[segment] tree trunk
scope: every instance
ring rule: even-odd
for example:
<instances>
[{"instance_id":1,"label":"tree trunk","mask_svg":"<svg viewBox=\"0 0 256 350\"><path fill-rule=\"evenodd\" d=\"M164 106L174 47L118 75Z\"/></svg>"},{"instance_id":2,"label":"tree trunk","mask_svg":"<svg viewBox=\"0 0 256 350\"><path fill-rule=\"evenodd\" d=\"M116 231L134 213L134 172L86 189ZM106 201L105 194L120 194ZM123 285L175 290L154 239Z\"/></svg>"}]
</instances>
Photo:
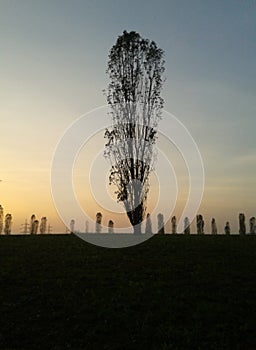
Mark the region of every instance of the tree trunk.
<instances>
[{"instance_id":1,"label":"tree trunk","mask_svg":"<svg viewBox=\"0 0 256 350\"><path fill-rule=\"evenodd\" d=\"M127 212L127 215L129 219L131 224L132 224L134 232L134 234L141 234L141 223L143 220L143 205L141 204L139 204L134 210Z\"/></svg>"},{"instance_id":2,"label":"tree trunk","mask_svg":"<svg viewBox=\"0 0 256 350\"><path fill-rule=\"evenodd\" d=\"M134 227L133 225L134 234L141 234L141 223L136 224Z\"/></svg>"}]
</instances>

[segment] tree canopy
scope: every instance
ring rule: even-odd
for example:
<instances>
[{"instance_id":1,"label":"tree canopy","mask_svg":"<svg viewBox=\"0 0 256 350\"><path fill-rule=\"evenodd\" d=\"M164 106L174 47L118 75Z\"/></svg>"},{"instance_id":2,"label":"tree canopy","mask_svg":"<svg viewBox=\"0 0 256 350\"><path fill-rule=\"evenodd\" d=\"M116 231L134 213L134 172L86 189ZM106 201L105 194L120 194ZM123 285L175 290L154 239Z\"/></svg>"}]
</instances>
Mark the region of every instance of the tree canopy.
<instances>
[{"instance_id":1,"label":"tree canopy","mask_svg":"<svg viewBox=\"0 0 256 350\"><path fill-rule=\"evenodd\" d=\"M123 202L129 219L134 228L135 233L141 232L140 225L145 216L147 195L149 190L149 176L154 164L155 154L153 146L156 140L157 128L164 100L160 95L163 81L162 77L164 70L163 50L157 47L156 43L143 38L137 33L133 31L129 32L124 31L122 35L118 37L116 43L110 50L107 71L110 80L106 94L112 117L112 127L106 130L105 135L107 139L105 150L105 156L110 160L111 168L109 179L111 184L115 184L117 188L117 200Z\"/></svg>"}]
</instances>

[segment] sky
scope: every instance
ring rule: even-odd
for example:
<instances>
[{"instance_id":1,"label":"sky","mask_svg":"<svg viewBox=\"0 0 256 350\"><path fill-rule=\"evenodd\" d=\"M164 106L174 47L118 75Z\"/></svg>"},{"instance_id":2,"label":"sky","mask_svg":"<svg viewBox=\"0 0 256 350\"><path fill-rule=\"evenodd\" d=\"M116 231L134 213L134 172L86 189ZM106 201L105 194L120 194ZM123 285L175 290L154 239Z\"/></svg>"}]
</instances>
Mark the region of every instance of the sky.
<instances>
[{"instance_id":1,"label":"sky","mask_svg":"<svg viewBox=\"0 0 256 350\"><path fill-rule=\"evenodd\" d=\"M59 141L67 129L81 116L107 103L102 91L108 84L106 69L109 50L124 30L135 30L143 37L155 41L165 52L165 82L162 94L165 101L164 108L185 125L195 141L202 156L205 174L205 189L199 211L205 216L206 232L210 231L210 219L215 216L220 233L228 220L231 224L231 232L237 232L239 212L245 212L248 227L249 218L256 215L256 155L255 151L256 137L256 40L256 0L242 1L234 0L220 1L186 0L156 1L117 1L53 0L37 1L0 0L0 123L1 127L0 146L0 202L5 212L13 215L13 232L20 232L21 225L34 213L38 219L46 215L54 232L64 232L65 226L58 214L52 197L50 180L52 159ZM97 211L103 212L103 224L113 217L116 225L129 224L124 214L116 215L101 206L107 196L112 199L113 212L122 208L115 202L113 188L105 188L101 199L93 198L93 191L97 192L97 176L94 176L94 189L90 189L88 163L97 170L97 164L102 164L102 178L106 179L108 166L101 153L104 142L101 131L81 151L74 166L74 186L77 197L93 221ZM150 210L155 206L157 181L153 174ZM163 212L168 209L168 198L161 198L160 208ZM181 196L172 214L180 216ZM182 176L177 169L177 177L182 191ZM167 151L167 157L175 157L173 151ZM169 183L166 177L163 186ZM103 184L100 177L98 184Z\"/></svg>"}]
</instances>

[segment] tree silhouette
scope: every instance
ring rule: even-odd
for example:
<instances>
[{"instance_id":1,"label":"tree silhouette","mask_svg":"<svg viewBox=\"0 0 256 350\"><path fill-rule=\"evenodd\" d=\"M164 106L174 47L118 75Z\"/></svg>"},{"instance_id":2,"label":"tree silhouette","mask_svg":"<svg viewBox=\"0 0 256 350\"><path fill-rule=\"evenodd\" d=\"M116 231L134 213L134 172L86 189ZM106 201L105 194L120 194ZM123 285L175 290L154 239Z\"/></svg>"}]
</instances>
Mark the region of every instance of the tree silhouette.
<instances>
[{"instance_id":1,"label":"tree silhouette","mask_svg":"<svg viewBox=\"0 0 256 350\"><path fill-rule=\"evenodd\" d=\"M158 223L158 233L161 234L165 234L164 221L164 217L162 213L160 213L157 215Z\"/></svg>"},{"instance_id":2,"label":"tree silhouette","mask_svg":"<svg viewBox=\"0 0 256 350\"><path fill-rule=\"evenodd\" d=\"M46 217L42 217L41 219L40 228L40 233L43 234L46 232L47 223L47 219Z\"/></svg>"},{"instance_id":3,"label":"tree silhouette","mask_svg":"<svg viewBox=\"0 0 256 350\"><path fill-rule=\"evenodd\" d=\"M102 220L102 215L99 211L96 215L96 225L95 229L96 233L100 233L102 228L101 224Z\"/></svg>"},{"instance_id":4,"label":"tree silhouette","mask_svg":"<svg viewBox=\"0 0 256 350\"><path fill-rule=\"evenodd\" d=\"M1 234L3 230L3 226L4 214L3 208L0 204L0 234Z\"/></svg>"},{"instance_id":5,"label":"tree silhouette","mask_svg":"<svg viewBox=\"0 0 256 350\"><path fill-rule=\"evenodd\" d=\"M38 219L37 221L36 219L34 222L34 234L37 234L39 223Z\"/></svg>"},{"instance_id":6,"label":"tree silhouette","mask_svg":"<svg viewBox=\"0 0 256 350\"><path fill-rule=\"evenodd\" d=\"M150 214L148 213L146 218L146 222L145 233L148 234L152 234L152 224Z\"/></svg>"},{"instance_id":7,"label":"tree silhouette","mask_svg":"<svg viewBox=\"0 0 256 350\"><path fill-rule=\"evenodd\" d=\"M172 228L172 234L176 234L177 232L177 223L176 216L174 216L171 218Z\"/></svg>"},{"instance_id":8,"label":"tree silhouette","mask_svg":"<svg viewBox=\"0 0 256 350\"><path fill-rule=\"evenodd\" d=\"M184 234L190 234L190 222L188 217L185 217L184 222Z\"/></svg>"},{"instance_id":9,"label":"tree silhouette","mask_svg":"<svg viewBox=\"0 0 256 350\"><path fill-rule=\"evenodd\" d=\"M215 218L212 218L211 225L211 233L215 235L217 234L217 226Z\"/></svg>"},{"instance_id":10,"label":"tree silhouette","mask_svg":"<svg viewBox=\"0 0 256 350\"><path fill-rule=\"evenodd\" d=\"M204 234L204 223L203 216L200 214L196 216L197 224L197 233L200 234Z\"/></svg>"},{"instance_id":11,"label":"tree silhouette","mask_svg":"<svg viewBox=\"0 0 256 350\"><path fill-rule=\"evenodd\" d=\"M256 229L255 225L255 221L256 221L255 217L251 217L249 221L250 227L250 234L255 234L255 227Z\"/></svg>"},{"instance_id":12,"label":"tree silhouette","mask_svg":"<svg viewBox=\"0 0 256 350\"><path fill-rule=\"evenodd\" d=\"M30 234L36 234L37 232L38 220L37 222L36 217L34 214L31 216L30 227Z\"/></svg>"},{"instance_id":13,"label":"tree silhouette","mask_svg":"<svg viewBox=\"0 0 256 350\"><path fill-rule=\"evenodd\" d=\"M245 215L242 213L240 213L239 216L239 234L241 235L245 235L246 231L245 219Z\"/></svg>"},{"instance_id":14,"label":"tree silhouette","mask_svg":"<svg viewBox=\"0 0 256 350\"><path fill-rule=\"evenodd\" d=\"M107 139L105 150L105 156L109 159L111 166L109 182L117 187L117 200L123 202L128 217L134 229L134 233L141 233L141 223L144 218L146 210L146 202L149 189L149 176L152 171L155 157L154 148L158 123L161 116L161 110L163 106L163 100L160 95L163 80L162 76L164 69L163 50L158 48L155 42L144 39L137 33L124 31L110 51L107 71L110 81L106 94L112 117L112 128L106 130L105 135Z\"/></svg>"},{"instance_id":15,"label":"tree silhouette","mask_svg":"<svg viewBox=\"0 0 256 350\"><path fill-rule=\"evenodd\" d=\"M12 217L12 215L10 214L6 214L5 218L5 222L4 233L7 235L11 234Z\"/></svg>"},{"instance_id":16,"label":"tree silhouette","mask_svg":"<svg viewBox=\"0 0 256 350\"><path fill-rule=\"evenodd\" d=\"M73 233L74 233L75 229L75 221L73 218L70 222L70 232Z\"/></svg>"},{"instance_id":17,"label":"tree silhouette","mask_svg":"<svg viewBox=\"0 0 256 350\"><path fill-rule=\"evenodd\" d=\"M114 233L114 222L111 220L109 220L108 225L108 233Z\"/></svg>"},{"instance_id":18,"label":"tree silhouette","mask_svg":"<svg viewBox=\"0 0 256 350\"><path fill-rule=\"evenodd\" d=\"M226 224L224 228L225 233L226 235L230 235L230 226L229 222L226 222Z\"/></svg>"}]
</instances>

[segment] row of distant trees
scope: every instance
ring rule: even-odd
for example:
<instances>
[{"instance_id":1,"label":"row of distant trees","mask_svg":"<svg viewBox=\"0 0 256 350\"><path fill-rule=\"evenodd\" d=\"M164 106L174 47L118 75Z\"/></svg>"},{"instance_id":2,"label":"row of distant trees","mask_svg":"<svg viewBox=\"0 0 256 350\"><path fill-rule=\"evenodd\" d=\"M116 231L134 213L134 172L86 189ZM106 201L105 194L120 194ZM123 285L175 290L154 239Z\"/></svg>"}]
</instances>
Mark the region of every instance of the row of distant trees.
<instances>
[{"instance_id":1,"label":"row of distant trees","mask_svg":"<svg viewBox=\"0 0 256 350\"><path fill-rule=\"evenodd\" d=\"M172 216L171 220L171 232L167 232L163 214L159 213L157 216L157 223L158 228L157 233L162 234L168 233L177 234L177 220L176 216ZM205 223L203 215L199 214L196 217L196 226L197 234L203 234L205 233L204 229ZM239 215L239 235L245 235L246 233L245 215L241 212ZM96 233L102 233L102 213L99 211L96 215L95 228ZM153 234L152 223L150 214L148 213L146 217L145 232L147 234ZM255 234L256 230L256 220L254 216L249 219L249 234ZM191 224L189 218L185 216L184 223L184 228L183 233L189 235L191 232ZM211 223L211 234L216 235L218 234L217 224L215 218L212 218ZM108 233L114 233L114 223L111 219L108 222ZM224 229L224 233L228 235L231 233L230 224L229 222L226 222ZM73 218L70 223L70 232L75 232L75 221ZM89 231L89 224L86 220L86 227L85 232L88 233Z\"/></svg>"},{"instance_id":2,"label":"row of distant trees","mask_svg":"<svg viewBox=\"0 0 256 350\"><path fill-rule=\"evenodd\" d=\"M23 226L23 233L37 234L39 230L40 235L41 234L50 233L52 229L51 225L49 223L47 226L47 217L45 217L45 216L41 218L40 224L39 225L39 221L34 214L31 217L30 221L30 225L25 219L25 223L21 226Z\"/></svg>"},{"instance_id":3,"label":"row of distant trees","mask_svg":"<svg viewBox=\"0 0 256 350\"><path fill-rule=\"evenodd\" d=\"M51 225L50 227L49 223L47 227L47 219L46 217L42 217L39 225L39 220L37 220L35 215L33 213L30 220L30 224L29 224L26 219L25 222L22 226L23 230L23 233L37 234L39 229L39 233L44 234L48 229L48 233L50 233L51 229ZM4 216L4 209L0 204L0 234L4 233L4 234L8 235L11 234L12 222L12 214L8 213Z\"/></svg>"},{"instance_id":4,"label":"row of distant trees","mask_svg":"<svg viewBox=\"0 0 256 350\"><path fill-rule=\"evenodd\" d=\"M202 215L200 214L196 216L196 222L197 234L204 234L204 225L205 223ZM239 234L243 235L246 234L246 230L245 217L244 213L240 213L239 216ZM251 217L249 220L249 233L251 234L255 234L256 228L256 221L255 217ZM163 216L162 214L158 214L158 233L164 233ZM218 234L217 224L215 218L212 218L211 223L211 234L215 235ZM184 234L190 234L190 222L188 217L185 217L184 222ZM174 215L171 219L172 233L177 233L176 217ZM231 233L230 225L231 224L227 221L224 227L224 233L228 235Z\"/></svg>"},{"instance_id":5,"label":"row of distant trees","mask_svg":"<svg viewBox=\"0 0 256 350\"><path fill-rule=\"evenodd\" d=\"M39 233L43 234L46 233L51 233L52 227L50 224L47 224L47 217L45 217L45 216L41 218L40 224L39 225L39 221L33 213L30 220L30 224L29 224L26 219L25 222L22 226L23 228L23 233L37 234L39 229Z\"/></svg>"},{"instance_id":6,"label":"row of distant trees","mask_svg":"<svg viewBox=\"0 0 256 350\"><path fill-rule=\"evenodd\" d=\"M41 234L42 234L46 233L47 225L47 218L42 216L41 221L39 226L39 220L37 220L35 215L34 214L31 216L30 225L30 234L37 234L38 232L38 227Z\"/></svg>"},{"instance_id":7,"label":"row of distant trees","mask_svg":"<svg viewBox=\"0 0 256 350\"><path fill-rule=\"evenodd\" d=\"M46 233L47 229L49 234L51 230L51 225L47 225L47 217L42 217L39 226L39 221L33 213L30 220L30 225L25 220L24 229L24 233L37 234L39 228L39 232L42 234ZM3 233L7 235L11 234L12 220L12 215L8 213L4 216L4 211L2 206L0 204L0 234ZM161 234L170 233L170 232L166 232L166 226L164 222L164 215L160 212L157 216L158 228L157 233ZM244 213L239 213L239 235L246 235L246 221ZM202 215L198 214L196 217L196 224L197 234L204 234L204 227L205 223ZM98 212L96 215L95 228L95 233L101 233L102 229L102 213ZM151 218L149 212L146 217L145 233L149 234L153 234ZM249 234L256 234L256 218L252 216L249 220ZM183 233L189 235L191 232L191 226L189 218L185 216L184 223L184 228ZM172 216L171 220L171 234L177 234L177 221L176 216ZM211 234L216 235L218 234L217 224L215 218L212 218L211 223ZM108 222L108 233L114 233L114 223L111 219ZM228 235L231 233L230 224L229 222L226 222L224 229L224 233ZM70 223L70 232L75 232L75 221L73 218ZM90 222L86 221L86 225L85 232L88 233L89 231L89 223Z\"/></svg>"},{"instance_id":8,"label":"row of distant trees","mask_svg":"<svg viewBox=\"0 0 256 350\"><path fill-rule=\"evenodd\" d=\"M95 230L96 233L101 233L102 229L102 215L99 211L96 215ZM108 233L114 233L114 222L111 220L109 220L108 225ZM71 233L75 232L75 221L73 218L70 223L70 231ZM85 233L88 233L89 231L89 223L90 222L86 221L85 226Z\"/></svg>"}]
</instances>

